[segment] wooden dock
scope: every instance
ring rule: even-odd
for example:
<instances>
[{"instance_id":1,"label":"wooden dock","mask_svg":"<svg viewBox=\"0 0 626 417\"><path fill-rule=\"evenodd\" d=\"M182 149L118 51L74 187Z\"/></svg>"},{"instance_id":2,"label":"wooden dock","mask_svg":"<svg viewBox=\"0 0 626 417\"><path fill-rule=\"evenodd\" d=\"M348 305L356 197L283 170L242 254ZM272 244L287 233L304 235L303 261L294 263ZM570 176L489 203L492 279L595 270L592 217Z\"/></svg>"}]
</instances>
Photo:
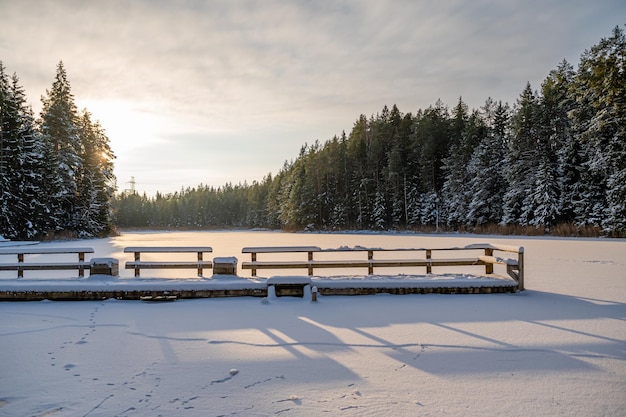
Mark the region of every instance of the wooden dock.
<instances>
[{"instance_id":1,"label":"wooden dock","mask_svg":"<svg viewBox=\"0 0 626 417\"><path fill-rule=\"evenodd\" d=\"M107 274L69 279L22 278L21 269L59 269L55 263L26 262L21 258L5 265L5 270L18 270L18 279L0 279L0 301L49 300L98 300L109 299L132 300L169 300L194 298L291 296L303 297L315 287L315 296L394 294L477 294L512 293L524 290L524 251L522 247L476 244L458 248L406 248L392 249L356 247L350 248L322 249L314 246L299 247L250 247L242 249L242 253L250 254L252 260L242 263L242 269L251 269L253 277L226 276L214 273L212 277L202 277L203 269L213 268L213 262L203 259L203 253L211 253L212 247L132 247L124 249L124 253L133 253L133 260L126 263L126 268L135 270L135 278L121 278ZM161 269L198 269L199 279L170 279L139 277L139 269ZM164 254L175 253L194 253L196 259L182 261L140 260L140 253ZM79 261L63 267L89 270L90 263L84 260L84 253L90 253L90 248L67 248L63 250L55 249L48 254L70 253L79 255ZM364 272L353 275L314 276L314 270L333 268L337 270L362 268ZM293 270L304 269L306 273L283 276L256 277L257 270ZM4 255L45 254L44 250L30 248L6 249ZM465 267L463 273L433 273L433 268ZM401 269L402 275L384 274L388 268ZM306 259L292 259L296 255L306 253ZM475 267L476 273L468 274L467 267ZM266 259L258 261L258 254L262 254ZM334 255L336 259L326 259L327 255ZM461 257L449 256L461 253Z\"/></svg>"}]
</instances>

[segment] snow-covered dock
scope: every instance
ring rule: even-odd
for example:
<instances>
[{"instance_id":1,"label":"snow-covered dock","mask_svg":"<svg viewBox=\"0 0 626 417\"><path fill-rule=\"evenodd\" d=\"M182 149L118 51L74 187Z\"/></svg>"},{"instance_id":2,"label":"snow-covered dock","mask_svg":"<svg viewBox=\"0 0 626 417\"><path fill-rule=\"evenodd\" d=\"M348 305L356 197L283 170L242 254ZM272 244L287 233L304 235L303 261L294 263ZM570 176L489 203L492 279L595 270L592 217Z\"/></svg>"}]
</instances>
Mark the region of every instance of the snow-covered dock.
<instances>
[{"instance_id":1,"label":"snow-covered dock","mask_svg":"<svg viewBox=\"0 0 626 417\"><path fill-rule=\"evenodd\" d=\"M83 300L122 299L140 299L146 296L175 296L179 298L203 298L243 296L266 297L273 278L245 278L232 275L215 275L211 278L173 279L149 279L119 278L106 275L93 275L88 278L54 279L5 279L0 281L0 300L8 301L29 300ZM308 281L301 284L301 296L311 292L304 287L316 287L320 295L358 295L384 293L389 294L423 294L427 293L468 294L516 292L518 288L517 282L507 277L499 276L484 276L461 274L443 274L439 275L409 276L405 275L390 276L376 275L367 276L297 277L300 282L303 278Z\"/></svg>"},{"instance_id":2,"label":"snow-covered dock","mask_svg":"<svg viewBox=\"0 0 626 417\"><path fill-rule=\"evenodd\" d=\"M252 277L237 276L237 259L233 257L219 257L215 263L223 266L218 270L214 269L212 276L203 276L203 268L212 268L214 262L203 259L203 253L213 252L211 247L164 246L126 247L123 253L134 253L134 261L126 261L126 269L135 269L134 277L117 277L117 258L93 258L90 263L84 261L84 252L94 253L92 248L81 249L45 248L9 250L5 255L18 254L18 263L0 264L0 269L18 269L18 279L0 279L0 300L70 300L139 299L147 297L188 298L202 298L248 296L265 297L269 294L283 296L311 297L311 288L319 295L351 295L447 293L470 294L515 292L523 290L523 247L483 244L472 244L461 247L385 249L381 248L349 247L322 249L316 246L280 246L244 248L241 253L251 253L251 262L242 262L242 269L252 269ZM73 253L81 253L80 265L91 272L88 278L51 277L44 274L34 278L23 278L23 270L52 268L62 264L37 261L24 261L24 254L49 255ZM158 278L158 274L146 277L139 277L139 268L158 269L198 269L197 278ZM139 259L142 252L168 257L173 253L195 253L198 260L172 261L147 261ZM304 276L292 273L282 276L256 277L256 269L277 270L303 269L308 272ZM433 268L451 267L464 267L462 273L433 273ZM330 276L313 275L314 268L333 269ZM307 253L307 260L295 260L289 256ZM271 258L260 262L256 259L258 253ZM496 265L503 268L502 275L493 272ZM64 263L62 270L76 267L73 262L69 268ZM114 265L104 265L103 260L113 261ZM363 275L359 268L367 268L367 275ZM374 274L374 268L387 272ZM494 251L506 257L494 256Z\"/></svg>"}]
</instances>

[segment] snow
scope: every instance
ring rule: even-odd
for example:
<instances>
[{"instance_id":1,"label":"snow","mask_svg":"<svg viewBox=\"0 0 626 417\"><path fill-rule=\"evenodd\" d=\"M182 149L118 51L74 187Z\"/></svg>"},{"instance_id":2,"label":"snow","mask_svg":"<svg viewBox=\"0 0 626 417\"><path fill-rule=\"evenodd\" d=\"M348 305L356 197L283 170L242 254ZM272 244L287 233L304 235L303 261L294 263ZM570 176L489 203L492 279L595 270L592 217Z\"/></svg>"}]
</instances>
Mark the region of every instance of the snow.
<instances>
[{"instance_id":1,"label":"snow","mask_svg":"<svg viewBox=\"0 0 626 417\"><path fill-rule=\"evenodd\" d=\"M275 276L271 277L267 280L267 284L271 285L276 284L311 284L312 280L309 276Z\"/></svg>"},{"instance_id":2,"label":"snow","mask_svg":"<svg viewBox=\"0 0 626 417\"><path fill-rule=\"evenodd\" d=\"M323 247L366 247L465 246L478 240L526 247L526 291L519 294L327 296L318 295L318 300L277 296L178 300L174 302L156 302L107 300L78 302L0 302L0 416L270 416L344 415L349 416L489 416L626 416L626 266L626 240L451 236L408 237L401 235L336 235L259 233L255 238L263 245L318 244ZM218 256L234 255L242 242L251 243L249 234L240 234L227 244L229 233L172 234L165 238L160 234L126 234L117 238L88 241L98 256L122 259L124 246L174 241L187 245L190 236L210 240ZM98 282L107 285L130 285L131 279L96 276L81 280L81 285ZM256 281L221 275L213 279L223 285ZM190 278L184 285L213 280ZM77 279L66 279L56 285L69 285ZM158 279L158 285L165 285L170 279Z\"/></svg>"},{"instance_id":3,"label":"snow","mask_svg":"<svg viewBox=\"0 0 626 417\"><path fill-rule=\"evenodd\" d=\"M227 264L232 265L236 265L238 260L236 257L231 257L215 257L213 260L214 263Z\"/></svg>"}]
</instances>

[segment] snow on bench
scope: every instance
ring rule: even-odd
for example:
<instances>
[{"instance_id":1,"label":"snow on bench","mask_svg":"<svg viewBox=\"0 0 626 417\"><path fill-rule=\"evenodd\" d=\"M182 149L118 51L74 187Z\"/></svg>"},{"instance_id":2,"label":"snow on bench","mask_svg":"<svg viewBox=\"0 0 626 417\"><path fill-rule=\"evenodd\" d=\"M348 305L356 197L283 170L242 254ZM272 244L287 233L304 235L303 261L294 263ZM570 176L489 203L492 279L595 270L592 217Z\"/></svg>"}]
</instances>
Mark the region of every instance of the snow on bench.
<instances>
[{"instance_id":1,"label":"snow on bench","mask_svg":"<svg viewBox=\"0 0 626 417\"><path fill-rule=\"evenodd\" d=\"M124 253L134 253L134 261L128 261L125 265L125 269L134 269L134 276L139 278L141 269L197 269L198 276L203 276L203 268L212 268L212 261L203 259L203 254L212 252L212 247L196 246L174 246L170 247L161 246L157 247L128 247L124 249ZM197 259L193 261L141 261L141 253L158 253L162 254L183 253L197 253Z\"/></svg>"},{"instance_id":2,"label":"snow on bench","mask_svg":"<svg viewBox=\"0 0 626 417\"><path fill-rule=\"evenodd\" d=\"M258 269L307 269L308 275L312 276L315 268L368 268L368 275L373 275L374 268L397 267L425 267L428 274L432 274L432 267L453 266L485 266L485 274L494 274L494 265L499 264L506 265L508 275L518 282L521 291L523 288L523 247L504 246L487 244L473 244L463 247L435 248L398 248L394 249L355 247L345 247L324 249L314 246L272 247L247 247L242 249L242 253L251 253L251 261L242 263L242 268L251 270L252 276L256 276ZM367 259L335 260L314 260L314 253L336 253L338 252L367 252ZM307 253L307 260L271 260L259 261L257 254L275 254L298 253ZM438 251L472 251L481 250L485 254L476 256L459 258L433 258L432 253ZM381 252L408 253L405 257L398 259L374 259L374 252ZM503 258L493 256L494 251L499 251L518 254L518 259ZM424 258L417 258L414 253L424 253Z\"/></svg>"},{"instance_id":3,"label":"snow on bench","mask_svg":"<svg viewBox=\"0 0 626 417\"><path fill-rule=\"evenodd\" d=\"M0 255L17 255L17 262L0 263L0 270L5 271L9 271L14 270L18 272L18 278L23 277L24 270L68 270L77 269L80 277L84 277L84 270L90 270L90 262L85 262L85 253L94 253L93 248L81 247L55 248L24 246L16 247L0 247ZM25 255L63 255L66 254L75 254L79 257L77 262L66 261L62 262L25 262Z\"/></svg>"}]
</instances>

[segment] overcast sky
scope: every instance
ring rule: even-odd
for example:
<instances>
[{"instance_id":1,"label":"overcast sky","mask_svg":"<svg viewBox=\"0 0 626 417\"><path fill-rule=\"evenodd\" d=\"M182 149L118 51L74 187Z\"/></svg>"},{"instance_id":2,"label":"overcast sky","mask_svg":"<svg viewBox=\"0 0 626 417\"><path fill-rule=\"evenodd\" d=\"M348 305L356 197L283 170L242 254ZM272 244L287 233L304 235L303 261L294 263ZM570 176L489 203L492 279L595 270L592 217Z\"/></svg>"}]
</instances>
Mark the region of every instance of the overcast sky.
<instances>
[{"instance_id":1,"label":"overcast sky","mask_svg":"<svg viewBox=\"0 0 626 417\"><path fill-rule=\"evenodd\" d=\"M116 171L120 192L134 176L138 192L171 192L202 183L215 186L262 179L267 173L277 173L285 161L294 159L304 142L324 141L351 129L359 114L371 115L395 103L404 114L433 105L438 98L452 108L461 96L471 108L479 108L488 97L513 104L528 81L537 90L549 71L565 58L576 67L582 52L610 35L614 26L626 24L626 3L622 0L532 0L516 1L458 0L335 1L313 0L204 1L128 0L85 1L51 0L0 0L0 57L9 74L16 72L36 113L41 109L40 98L53 82L57 63L63 59L78 108L87 108L104 127L117 156Z\"/></svg>"}]
</instances>

